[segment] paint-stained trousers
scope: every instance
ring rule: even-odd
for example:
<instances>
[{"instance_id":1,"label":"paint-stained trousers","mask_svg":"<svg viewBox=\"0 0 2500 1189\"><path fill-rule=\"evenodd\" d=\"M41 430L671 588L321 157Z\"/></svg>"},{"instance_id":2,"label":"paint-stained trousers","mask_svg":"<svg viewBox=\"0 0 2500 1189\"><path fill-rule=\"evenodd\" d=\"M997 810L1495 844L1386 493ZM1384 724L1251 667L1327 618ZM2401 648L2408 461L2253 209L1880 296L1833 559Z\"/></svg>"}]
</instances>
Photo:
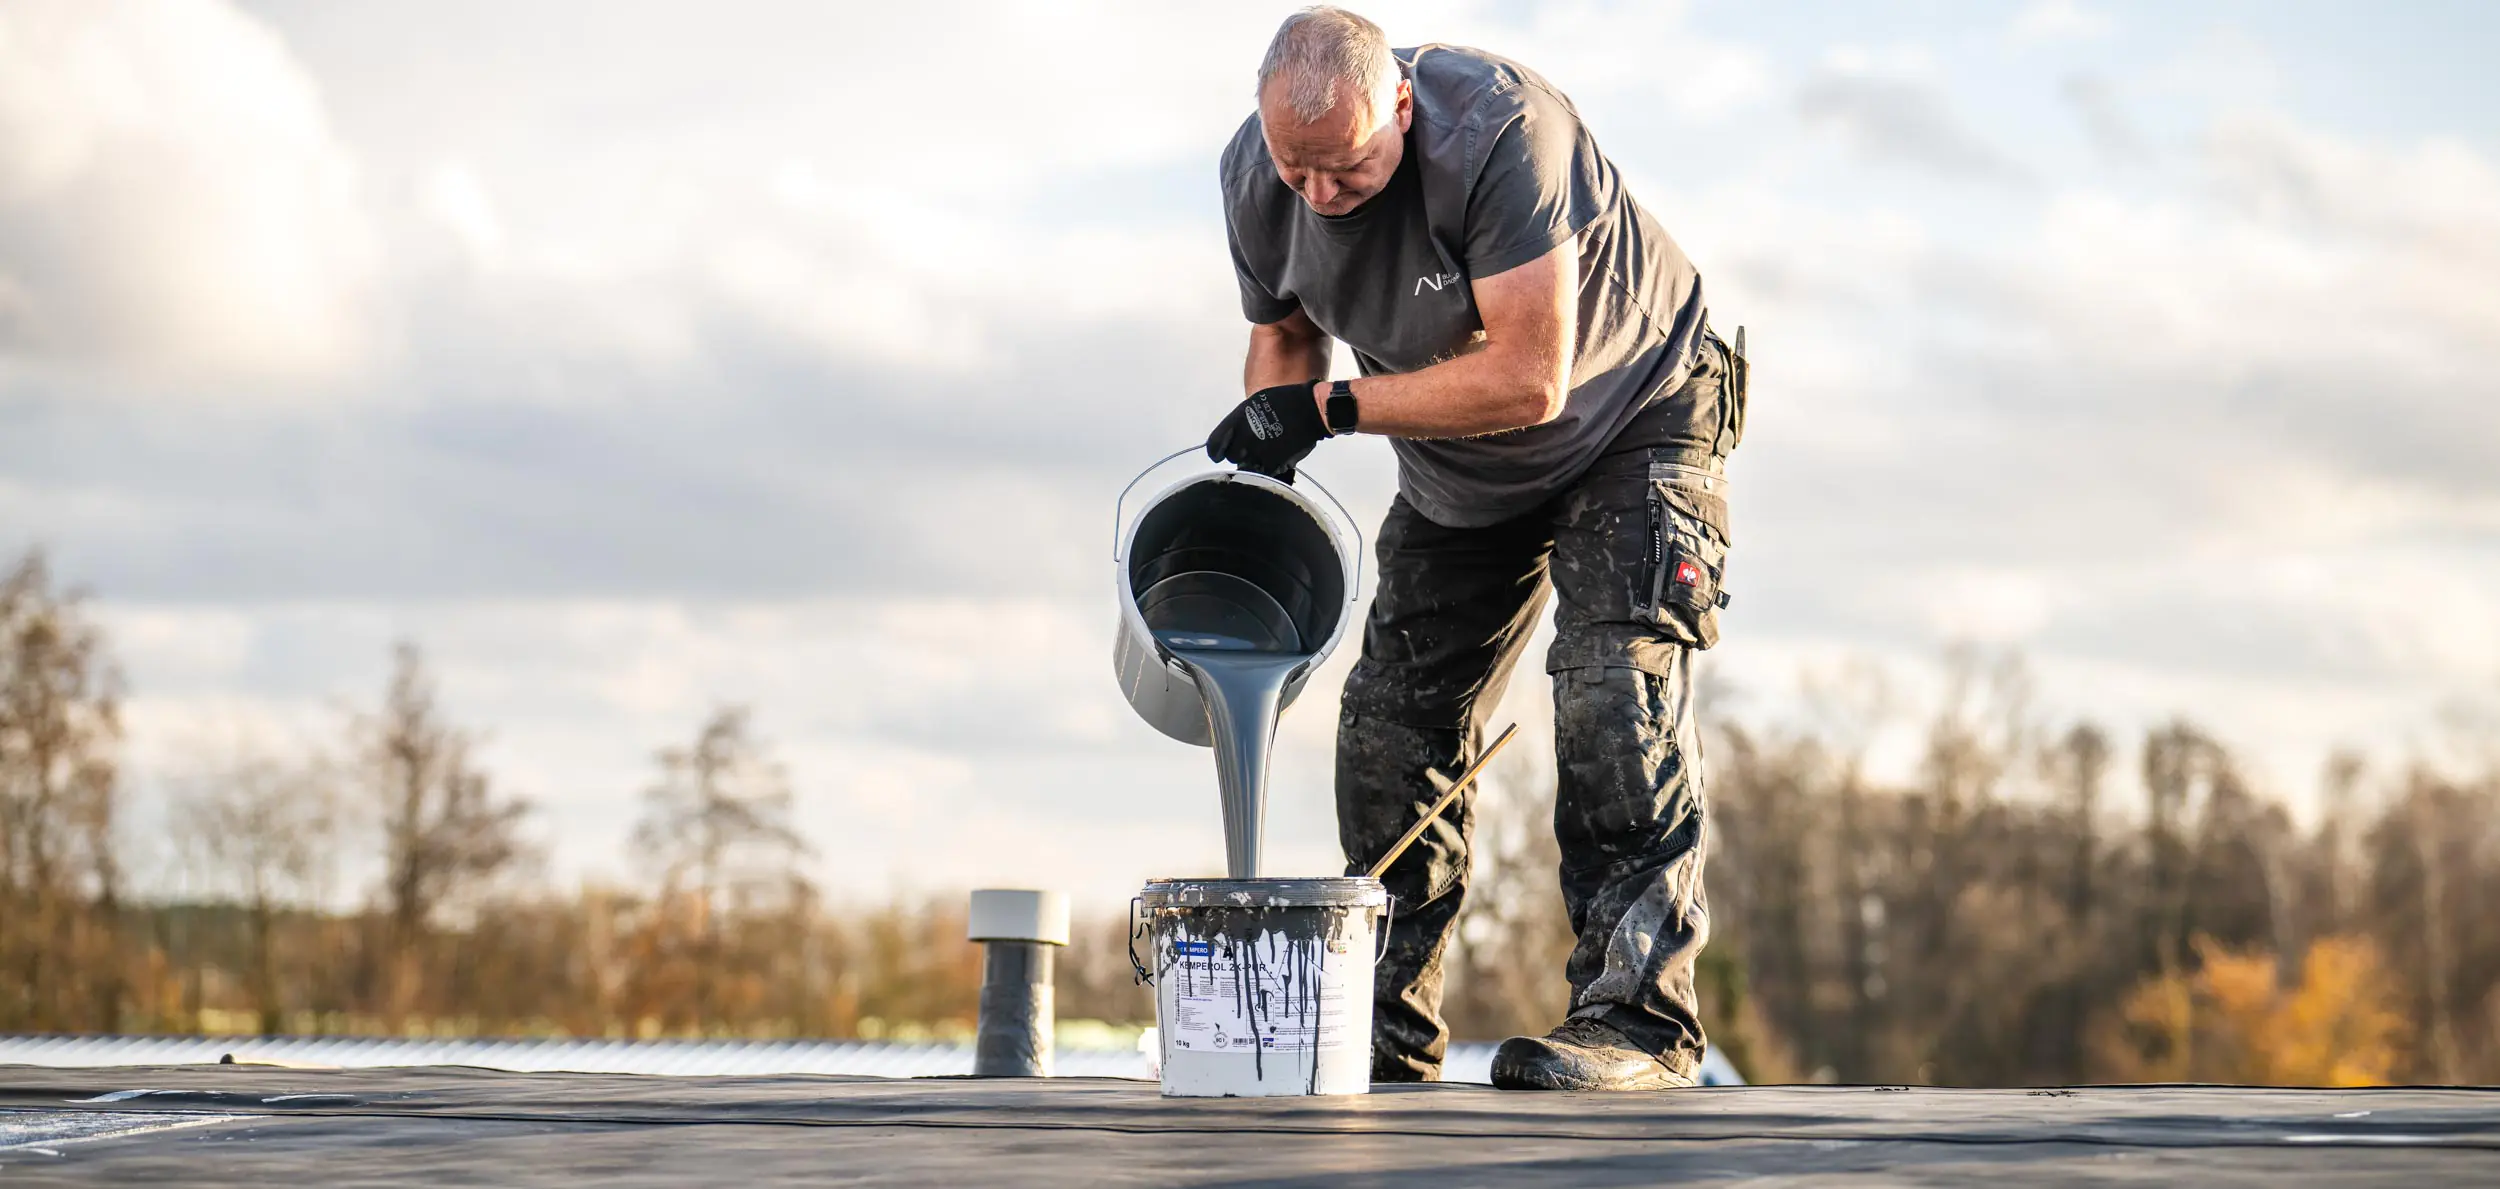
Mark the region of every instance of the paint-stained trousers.
<instances>
[{"instance_id":1,"label":"paint-stained trousers","mask_svg":"<svg viewBox=\"0 0 2500 1189\"><path fill-rule=\"evenodd\" d=\"M1368 869L1435 799L1425 769L1454 777L1485 742L1486 722L1553 591L1558 634L1547 660L1555 702L1558 781L1554 819L1564 901L1577 941L1566 967L1573 1015L1595 1013L1682 1072L1698 1064L1703 1044L1692 966L1709 933L1702 879L1707 829L1700 744L1693 713L1691 650L1713 645L1727 543L1725 478L1710 452L1643 448L1609 453L1569 490L1533 513L1491 527L1451 529L1432 522L1398 498L1377 535L1378 579L1360 658L1345 686L1337 750L1336 789L1340 836L1352 873ZM1384 876L1396 914L1376 975L1373 1078L1383 1081L1437 1080L1449 1035L1439 1013L1447 948L1466 892L1474 796L1472 788ZM1689 384L1723 384L1730 358L1714 338L1699 355Z\"/></svg>"}]
</instances>

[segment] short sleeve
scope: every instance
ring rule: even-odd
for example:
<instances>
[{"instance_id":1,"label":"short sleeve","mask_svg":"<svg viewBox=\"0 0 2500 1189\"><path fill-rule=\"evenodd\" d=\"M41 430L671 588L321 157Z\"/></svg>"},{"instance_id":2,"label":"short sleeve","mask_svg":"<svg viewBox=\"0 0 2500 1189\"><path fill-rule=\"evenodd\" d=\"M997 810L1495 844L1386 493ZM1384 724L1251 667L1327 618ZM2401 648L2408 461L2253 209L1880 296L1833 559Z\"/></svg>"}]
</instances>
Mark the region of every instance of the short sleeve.
<instances>
[{"instance_id":1,"label":"short sleeve","mask_svg":"<svg viewBox=\"0 0 2500 1189\"><path fill-rule=\"evenodd\" d=\"M1595 217L1596 207L1584 178L1583 143L1586 138L1580 122L1570 107L1540 87L1517 86L1518 106L1492 133L1475 185L1470 190L1465 220L1466 264L1471 277L1497 275L1543 256L1573 237ZM1588 145L1586 156L1594 158L1594 145Z\"/></svg>"},{"instance_id":2,"label":"short sleeve","mask_svg":"<svg viewBox=\"0 0 2500 1189\"><path fill-rule=\"evenodd\" d=\"M1242 246L1237 212L1232 205L1227 206L1227 240L1239 287L1242 307L1245 317L1254 324L1265 325L1281 321L1300 308L1298 302L1280 297L1258 276Z\"/></svg>"}]
</instances>

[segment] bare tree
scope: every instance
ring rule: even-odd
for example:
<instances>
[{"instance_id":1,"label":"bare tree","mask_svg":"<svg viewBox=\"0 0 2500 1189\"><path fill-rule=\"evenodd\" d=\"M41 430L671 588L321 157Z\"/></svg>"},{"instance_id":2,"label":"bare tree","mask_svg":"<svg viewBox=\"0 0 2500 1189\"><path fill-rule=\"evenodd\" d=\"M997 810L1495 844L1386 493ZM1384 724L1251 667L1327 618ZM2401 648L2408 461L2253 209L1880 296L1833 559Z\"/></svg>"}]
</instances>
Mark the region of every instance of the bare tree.
<instances>
[{"instance_id":1,"label":"bare tree","mask_svg":"<svg viewBox=\"0 0 2500 1189\"><path fill-rule=\"evenodd\" d=\"M708 717L691 747L670 747L657 754L662 778L645 792L645 815L634 833L637 852L662 864L665 881L720 901L740 887L776 882L808 848L791 824L792 796L786 771L767 757L762 743L752 736L747 709L725 706Z\"/></svg>"},{"instance_id":2,"label":"bare tree","mask_svg":"<svg viewBox=\"0 0 2500 1189\"><path fill-rule=\"evenodd\" d=\"M2147 876L2144 907L2149 918L2138 939L2149 945L2151 957L2164 974L2178 970L2186 960L2189 851L2187 821L2210 768L2213 745L2198 729L2182 720L2149 733L2143 748L2143 784L2146 794L2145 837Z\"/></svg>"},{"instance_id":3,"label":"bare tree","mask_svg":"<svg viewBox=\"0 0 2500 1189\"><path fill-rule=\"evenodd\" d=\"M2061 790L2066 815L2063 824L2069 832L2068 861L2064 884L2064 907L2070 935L2077 944L2091 944L2101 930L2100 890L2096 879L2102 859L2100 838L2104 788L2112 749L2107 735L2091 724L2076 724L2043 757L2053 784ZM2093 989L2086 971L2078 970L2068 977L2061 992L2053 1042L2058 1077L2069 1080L2081 1078L2085 1056L2082 1042L2093 1007Z\"/></svg>"},{"instance_id":4,"label":"bare tree","mask_svg":"<svg viewBox=\"0 0 2500 1189\"><path fill-rule=\"evenodd\" d=\"M2420 926L2416 977L2420 991L2424 1064L2436 1081L2454 1080L2457 1033L2452 1006L2455 959L2449 930L2452 874L2448 860L2454 848L2448 828L2458 796L2453 787L2425 767L2408 774L2409 791L2401 806L2402 833L2409 845L2418 896Z\"/></svg>"},{"instance_id":5,"label":"bare tree","mask_svg":"<svg viewBox=\"0 0 2500 1189\"><path fill-rule=\"evenodd\" d=\"M119 676L105 654L101 631L86 617L78 593L55 591L42 553L32 551L0 583L0 968L0 1027L118 1028L123 988L118 939L119 875L112 843L118 794Z\"/></svg>"},{"instance_id":6,"label":"bare tree","mask_svg":"<svg viewBox=\"0 0 2500 1189\"><path fill-rule=\"evenodd\" d=\"M786 771L770 759L751 731L748 711L739 707L723 707L708 717L691 746L665 748L657 755L661 778L645 792L645 815L634 833L635 850L662 872L662 918L691 911L694 949L689 977L694 989L695 1025L701 1029L720 1017L722 976L730 962L723 945L725 917L741 916L771 900L774 907L802 909L813 904L814 890L799 870L799 860L810 850L791 822L792 795Z\"/></svg>"},{"instance_id":7,"label":"bare tree","mask_svg":"<svg viewBox=\"0 0 2500 1189\"><path fill-rule=\"evenodd\" d=\"M384 854L386 1016L396 1025L411 1010L420 981L417 956L438 911L465 896L480 890L524 854L518 828L529 807L522 799L498 795L473 758L474 737L444 721L418 649L405 641L396 647L394 668L381 713L360 723L365 783L379 813Z\"/></svg>"},{"instance_id":8,"label":"bare tree","mask_svg":"<svg viewBox=\"0 0 2500 1189\"><path fill-rule=\"evenodd\" d=\"M2342 931L2358 900L2352 868L2356 841L2354 819L2368 767L2363 755L2348 748L2339 748L2328 755L2321 774L2319 823L2312 845L2318 876L2317 903L2312 913L2322 934Z\"/></svg>"},{"instance_id":9,"label":"bare tree","mask_svg":"<svg viewBox=\"0 0 2500 1189\"><path fill-rule=\"evenodd\" d=\"M277 933L278 915L285 909L316 910L335 859L339 817L333 770L316 756L292 761L246 745L239 748L194 784L176 808L174 819L183 839L208 868L214 888L239 900L246 914L250 963L246 979L262 1035L274 1035L283 1030L286 1004L281 985Z\"/></svg>"}]
</instances>

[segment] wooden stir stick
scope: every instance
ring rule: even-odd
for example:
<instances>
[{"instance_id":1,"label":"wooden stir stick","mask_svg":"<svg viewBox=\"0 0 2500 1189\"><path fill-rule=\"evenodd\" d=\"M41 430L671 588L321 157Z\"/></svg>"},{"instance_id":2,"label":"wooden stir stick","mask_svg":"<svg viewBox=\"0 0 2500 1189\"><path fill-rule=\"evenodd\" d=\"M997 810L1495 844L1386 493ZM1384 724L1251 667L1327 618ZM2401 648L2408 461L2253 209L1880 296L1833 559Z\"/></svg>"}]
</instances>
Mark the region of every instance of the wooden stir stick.
<instances>
[{"instance_id":1,"label":"wooden stir stick","mask_svg":"<svg viewBox=\"0 0 2500 1189\"><path fill-rule=\"evenodd\" d=\"M1496 754L1510 741L1518 727L1514 722L1505 729L1445 791L1429 809L1368 872L1369 878L1378 879L1399 858L1482 771Z\"/></svg>"}]
</instances>

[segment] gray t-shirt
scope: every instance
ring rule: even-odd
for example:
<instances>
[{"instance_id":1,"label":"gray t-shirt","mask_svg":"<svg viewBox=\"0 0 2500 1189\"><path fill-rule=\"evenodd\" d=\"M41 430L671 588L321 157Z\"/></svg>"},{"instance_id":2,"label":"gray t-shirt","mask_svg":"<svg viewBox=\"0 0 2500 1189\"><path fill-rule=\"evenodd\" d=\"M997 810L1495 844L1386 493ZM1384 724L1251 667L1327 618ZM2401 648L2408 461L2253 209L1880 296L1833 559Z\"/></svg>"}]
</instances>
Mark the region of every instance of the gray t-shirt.
<instances>
[{"instance_id":1,"label":"gray t-shirt","mask_svg":"<svg viewBox=\"0 0 2500 1189\"><path fill-rule=\"evenodd\" d=\"M1487 525L1527 512L1572 483L1651 400L1677 393L1703 330L1705 308L1698 274L1675 242L1635 202L1566 97L1524 66L1471 48L1427 45L1395 53L1413 88L1415 111L1401 166L1387 188L1349 215L1320 217L1278 178L1254 113L1223 153L1221 172L1230 244L1247 318L1266 325L1302 309L1320 329L1354 349L1363 374L1412 372L1456 356L1483 335L1469 282L1533 261L1578 235L1579 303L1571 392L1561 416L1544 425L1465 439L1397 440L1401 492L1426 517L1453 528ZM1706 451L1717 429L1687 415L1667 436Z\"/></svg>"}]
</instances>

